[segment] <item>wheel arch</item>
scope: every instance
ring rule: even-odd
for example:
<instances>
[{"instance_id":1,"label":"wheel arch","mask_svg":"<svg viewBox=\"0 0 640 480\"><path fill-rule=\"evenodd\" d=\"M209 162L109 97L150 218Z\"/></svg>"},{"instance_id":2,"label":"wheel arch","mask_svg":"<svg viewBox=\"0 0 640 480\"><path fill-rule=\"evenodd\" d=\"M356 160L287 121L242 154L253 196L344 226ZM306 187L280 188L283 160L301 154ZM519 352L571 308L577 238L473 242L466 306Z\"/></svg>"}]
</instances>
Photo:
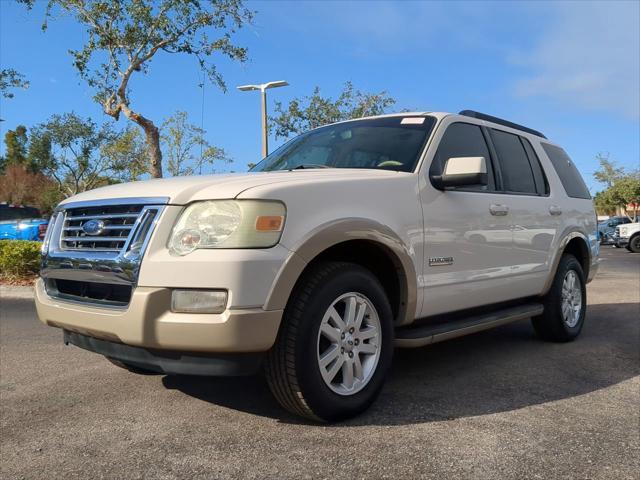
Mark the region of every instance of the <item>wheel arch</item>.
<instances>
[{"instance_id":1,"label":"wheel arch","mask_svg":"<svg viewBox=\"0 0 640 480\"><path fill-rule=\"evenodd\" d=\"M326 260L347 261L359 264L372 271L380 281L390 299L396 325L403 325L412 321L416 315L417 297L417 286L415 266L408 248L393 230L377 222L367 219L352 218L340 220L319 226L298 242L276 276L271 288L265 304L265 310L284 309L298 281L308 269L318 262Z\"/></svg>"},{"instance_id":2,"label":"wheel arch","mask_svg":"<svg viewBox=\"0 0 640 480\"><path fill-rule=\"evenodd\" d=\"M571 231L563 236L559 244L552 262L552 267L544 288L542 295L546 294L549 290L552 284L556 274L560 260L565 253L571 254L578 260L582 267L584 274L586 280L590 278L590 271L592 267L592 254L587 236L578 231Z\"/></svg>"}]
</instances>

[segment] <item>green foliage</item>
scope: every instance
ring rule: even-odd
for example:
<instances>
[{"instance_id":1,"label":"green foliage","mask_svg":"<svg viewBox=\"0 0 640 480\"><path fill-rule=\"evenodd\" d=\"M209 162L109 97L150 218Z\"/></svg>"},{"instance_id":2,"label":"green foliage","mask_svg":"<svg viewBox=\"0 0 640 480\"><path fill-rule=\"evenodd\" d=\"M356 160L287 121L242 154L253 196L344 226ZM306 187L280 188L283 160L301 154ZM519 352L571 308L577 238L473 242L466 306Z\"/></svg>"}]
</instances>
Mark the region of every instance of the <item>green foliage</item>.
<instances>
[{"instance_id":1,"label":"green foliage","mask_svg":"<svg viewBox=\"0 0 640 480\"><path fill-rule=\"evenodd\" d=\"M604 213L615 213L619 209L624 210L628 204L640 204L640 178L634 174L629 174L616 181L612 186L601 192L597 193L594 199L595 205L599 212Z\"/></svg>"},{"instance_id":2,"label":"green foliage","mask_svg":"<svg viewBox=\"0 0 640 480\"><path fill-rule=\"evenodd\" d=\"M396 100L388 95L385 90L378 93L365 93L355 89L351 82L346 82L342 93L335 99L321 96L319 87L315 88L312 95L291 100L285 109L280 101L275 103L275 115L270 117L270 123L274 126L275 136L284 138L304 132L320 126L345 120L383 114L390 107L395 104Z\"/></svg>"},{"instance_id":3,"label":"green foliage","mask_svg":"<svg viewBox=\"0 0 640 480\"><path fill-rule=\"evenodd\" d=\"M623 167L618 167L615 161L611 160L609 153L597 153L596 158L600 164L600 169L593 173L594 178L599 182L603 183L610 187L618 180L624 177L625 171Z\"/></svg>"},{"instance_id":4,"label":"green foliage","mask_svg":"<svg viewBox=\"0 0 640 480\"><path fill-rule=\"evenodd\" d=\"M131 109L129 81L135 73L148 74L151 61L159 52L190 55L196 59L201 69L211 81L225 90L226 86L220 73L210 59L217 53L229 59L244 62L247 57L247 49L232 44L231 35L253 19L253 12L245 8L242 0L47 0L46 19L42 29L47 29L47 22L57 12L68 14L86 29L84 45L79 49L70 51L73 58L73 64L79 74L95 91L95 100L100 103L105 113L117 120L121 113L141 127L145 131L150 174L155 177L162 177L162 157L159 142L158 129L151 120ZM35 0L19 0L30 8Z\"/></svg>"},{"instance_id":5,"label":"green foliage","mask_svg":"<svg viewBox=\"0 0 640 480\"><path fill-rule=\"evenodd\" d=\"M138 129L132 128L127 128L113 139L113 140L101 148L101 154L114 171L118 172L119 180L127 182L140 180L140 178L148 172L146 148L144 141Z\"/></svg>"},{"instance_id":6,"label":"green foliage","mask_svg":"<svg viewBox=\"0 0 640 480\"><path fill-rule=\"evenodd\" d=\"M206 131L190 122L186 111L178 111L163 123L161 137L164 148L164 155L167 161L166 169L170 175L175 176L201 174L204 170L212 167L217 163L229 163L233 160L228 157L223 149L210 145L205 138Z\"/></svg>"},{"instance_id":7,"label":"green foliage","mask_svg":"<svg viewBox=\"0 0 640 480\"><path fill-rule=\"evenodd\" d=\"M29 148L29 158L47 175L51 176L57 183L60 191L66 196L72 195L110 183L109 178L118 179L123 165L113 163L112 158L103 155L102 150L114 142L118 141L118 135L106 124L99 126L89 118L82 118L72 112L60 115L54 115L46 122L31 129L31 142Z\"/></svg>"},{"instance_id":8,"label":"green foliage","mask_svg":"<svg viewBox=\"0 0 640 480\"><path fill-rule=\"evenodd\" d=\"M0 174L4 172L7 166L12 165L27 165L27 146L28 140L26 127L22 125L18 125L15 130L8 130L5 134L4 140L6 148L4 156L0 160Z\"/></svg>"},{"instance_id":9,"label":"green foliage","mask_svg":"<svg viewBox=\"0 0 640 480\"><path fill-rule=\"evenodd\" d=\"M16 240L6 241L0 241L0 279L5 280L12 280L27 279L36 275L40 267L40 255L41 243L33 241L24 241Z\"/></svg>"},{"instance_id":10,"label":"green foliage","mask_svg":"<svg viewBox=\"0 0 640 480\"><path fill-rule=\"evenodd\" d=\"M20 88L25 89L29 88L29 83L22 74L13 69L0 69L0 94L5 98L9 99L14 97L14 93L11 92L10 89Z\"/></svg>"}]
</instances>

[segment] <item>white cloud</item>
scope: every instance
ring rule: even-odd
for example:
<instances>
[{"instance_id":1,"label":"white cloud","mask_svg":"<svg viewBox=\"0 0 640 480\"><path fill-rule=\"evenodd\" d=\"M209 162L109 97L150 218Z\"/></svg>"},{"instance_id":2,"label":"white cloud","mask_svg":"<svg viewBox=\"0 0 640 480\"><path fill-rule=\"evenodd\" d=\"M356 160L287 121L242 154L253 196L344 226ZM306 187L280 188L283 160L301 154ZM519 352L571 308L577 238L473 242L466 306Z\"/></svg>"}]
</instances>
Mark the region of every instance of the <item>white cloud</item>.
<instances>
[{"instance_id":1,"label":"white cloud","mask_svg":"<svg viewBox=\"0 0 640 480\"><path fill-rule=\"evenodd\" d=\"M316 2L312 1L285 3L289 16L278 16L277 23L302 35L340 41L342 49L356 56L386 57L398 53L414 52L418 60L428 59L431 49L456 51L452 62L465 58L461 53L487 55L502 63L495 71L496 89L511 85L513 95L530 98L549 98L561 106L611 112L635 119L640 118L640 3L636 0L561 2L516 2L494 1L426 2L346 1ZM267 17L266 24L272 23Z\"/></svg>"},{"instance_id":2,"label":"white cloud","mask_svg":"<svg viewBox=\"0 0 640 480\"><path fill-rule=\"evenodd\" d=\"M541 31L531 50L520 52L516 61L528 70L529 74L516 83L515 90L518 95L549 97L584 108L619 113L634 119L640 118L640 2L625 2L571 3L559 5L547 28Z\"/></svg>"}]
</instances>

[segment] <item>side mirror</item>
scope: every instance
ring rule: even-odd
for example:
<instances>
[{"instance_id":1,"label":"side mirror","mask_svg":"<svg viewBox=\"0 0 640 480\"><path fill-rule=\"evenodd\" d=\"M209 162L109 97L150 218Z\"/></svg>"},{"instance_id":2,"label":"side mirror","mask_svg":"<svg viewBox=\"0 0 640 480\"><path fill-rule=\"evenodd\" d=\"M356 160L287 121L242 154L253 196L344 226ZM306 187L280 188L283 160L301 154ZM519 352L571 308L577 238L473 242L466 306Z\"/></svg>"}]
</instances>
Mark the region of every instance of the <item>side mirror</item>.
<instances>
[{"instance_id":1,"label":"side mirror","mask_svg":"<svg viewBox=\"0 0 640 480\"><path fill-rule=\"evenodd\" d=\"M441 190L451 187L488 185L488 178L486 165L486 161L484 157L452 157L447 160L444 167L442 175L432 175L431 179L434 186Z\"/></svg>"}]
</instances>

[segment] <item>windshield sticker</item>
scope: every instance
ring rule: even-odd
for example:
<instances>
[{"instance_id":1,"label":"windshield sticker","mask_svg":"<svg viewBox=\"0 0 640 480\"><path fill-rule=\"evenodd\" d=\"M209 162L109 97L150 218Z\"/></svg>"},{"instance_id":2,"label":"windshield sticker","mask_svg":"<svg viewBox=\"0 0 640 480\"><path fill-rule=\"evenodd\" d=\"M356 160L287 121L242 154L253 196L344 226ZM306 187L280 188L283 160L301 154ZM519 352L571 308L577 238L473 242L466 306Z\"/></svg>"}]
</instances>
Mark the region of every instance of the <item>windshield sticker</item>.
<instances>
[{"instance_id":1,"label":"windshield sticker","mask_svg":"<svg viewBox=\"0 0 640 480\"><path fill-rule=\"evenodd\" d=\"M401 124L423 124L425 120L425 117L406 117L401 120Z\"/></svg>"}]
</instances>

